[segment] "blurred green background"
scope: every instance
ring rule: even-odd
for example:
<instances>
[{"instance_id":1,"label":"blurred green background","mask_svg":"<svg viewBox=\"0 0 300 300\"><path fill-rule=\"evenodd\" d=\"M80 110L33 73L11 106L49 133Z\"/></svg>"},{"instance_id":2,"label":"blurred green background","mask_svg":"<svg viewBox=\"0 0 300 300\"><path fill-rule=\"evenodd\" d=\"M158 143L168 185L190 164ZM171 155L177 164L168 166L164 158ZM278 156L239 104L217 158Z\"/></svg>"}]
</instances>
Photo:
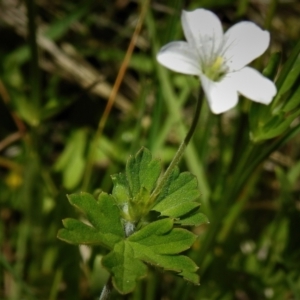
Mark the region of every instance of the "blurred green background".
<instances>
[{"instance_id":1,"label":"blurred green background","mask_svg":"<svg viewBox=\"0 0 300 300\"><path fill-rule=\"evenodd\" d=\"M0 0L0 278L0 300L39 299L60 300L97 299L108 275L101 265L101 256L106 253L104 249L70 246L55 238L63 217L83 217L69 205L65 194L83 191L97 194L100 189L110 193L112 187L111 174L122 172L128 156L144 145L167 166L172 158L192 119L199 82L197 78L169 72L157 64L155 56L160 47L170 41L184 39L179 16L182 9L190 10L200 7L211 9L218 15L226 28L241 20L250 20L271 32L271 45L266 54L253 64L262 71L272 57L277 60L269 77L276 79L285 62L294 53L295 58L282 80L290 79L276 103L286 103L293 99L292 109L299 107L299 52L292 52L300 36L300 5L299 1L249 0L190 0L140 1L120 0L36 1ZM180 165L181 171L188 170L198 177L203 210L212 224L193 229L200 237L188 254L200 264L201 285L195 287L168 273L149 267L149 276L139 282L137 290L126 296L112 295L112 299L229 299L245 300L260 299L300 299L300 137L293 131L299 124L298 110L295 115L281 105L272 107L272 114L276 108L284 112L281 121L293 116L285 128L262 138L255 145L251 138L261 123L255 123L255 116L264 114L258 106L242 99L236 109L220 116L212 115L205 102L197 131ZM143 27L137 38L132 56L102 133L97 129L142 10L146 10ZM238 184L234 179L237 174L246 174Z\"/></svg>"}]
</instances>

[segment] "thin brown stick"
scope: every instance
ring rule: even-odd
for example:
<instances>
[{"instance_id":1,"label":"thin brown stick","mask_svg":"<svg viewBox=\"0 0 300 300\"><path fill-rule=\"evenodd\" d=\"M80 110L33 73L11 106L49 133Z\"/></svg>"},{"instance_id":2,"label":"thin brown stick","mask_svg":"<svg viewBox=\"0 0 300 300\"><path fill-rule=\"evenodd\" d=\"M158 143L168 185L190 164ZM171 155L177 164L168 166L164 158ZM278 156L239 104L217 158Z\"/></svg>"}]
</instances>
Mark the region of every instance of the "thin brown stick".
<instances>
[{"instance_id":1,"label":"thin brown stick","mask_svg":"<svg viewBox=\"0 0 300 300\"><path fill-rule=\"evenodd\" d=\"M16 132L12 134L11 134L5 138L1 141L0 142L0 152L14 142L20 139L21 139L22 135L21 132Z\"/></svg>"},{"instance_id":2,"label":"thin brown stick","mask_svg":"<svg viewBox=\"0 0 300 300\"><path fill-rule=\"evenodd\" d=\"M93 163L94 158L97 147L97 143L102 134L109 115L112 107L114 103L121 84L127 69L135 46L143 24L149 4L149 0L145 0L141 10L141 12L129 45L126 53L120 68L116 79L103 114L100 119L97 130L94 137L92 146L87 165L82 188L83 190L87 189L90 179L92 171Z\"/></svg>"}]
</instances>

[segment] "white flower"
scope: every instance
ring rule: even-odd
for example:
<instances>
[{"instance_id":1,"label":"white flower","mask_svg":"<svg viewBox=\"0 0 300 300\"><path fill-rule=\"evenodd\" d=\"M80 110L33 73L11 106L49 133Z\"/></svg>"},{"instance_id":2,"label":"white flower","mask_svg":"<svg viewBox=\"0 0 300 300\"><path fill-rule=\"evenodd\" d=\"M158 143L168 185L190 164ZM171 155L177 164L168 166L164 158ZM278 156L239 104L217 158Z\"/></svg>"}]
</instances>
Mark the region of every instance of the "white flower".
<instances>
[{"instance_id":1,"label":"white flower","mask_svg":"<svg viewBox=\"0 0 300 300\"><path fill-rule=\"evenodd\" d=\"M217 16L208 10L202 9L198 9L191 12L183 11L181 18L184 32L187 42L181 41L172 42L162 47L157 56L158 62L170 69L177 72L193 75L198 75L200 79L210 107L212 111L217 114L227 111L236 105L238 101L238 92L251 100L265 104L269 104L276 93L276 88L273 82L260 74L258 71L246 65L265 52L269 45L270 37L269 32L263 30L253 23L245 21L232 26L224 35L221 23Z\"/></svg>"}]
</instances>

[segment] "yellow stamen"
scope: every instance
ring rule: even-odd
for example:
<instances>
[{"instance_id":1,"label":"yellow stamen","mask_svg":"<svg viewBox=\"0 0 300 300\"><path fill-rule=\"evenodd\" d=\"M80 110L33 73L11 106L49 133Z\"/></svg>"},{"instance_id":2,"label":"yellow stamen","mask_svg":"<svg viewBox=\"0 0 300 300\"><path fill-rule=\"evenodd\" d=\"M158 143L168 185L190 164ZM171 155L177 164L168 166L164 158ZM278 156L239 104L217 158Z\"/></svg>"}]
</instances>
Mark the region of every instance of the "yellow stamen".
<instances>
[{"instance_id":1,"label":"yellow stamen","mask_svg":"<svg viewBox=\"0 0 300 300\"><path fill-rule=\"evenodd\" d=\"M219 70L223 63L224 59L220 56L218 56L215 61L212 65L211 67L213 71L219 71Z\"/></svg>"},{"instance_id":2,"label":"yellow stamen","mask_svg":"<svg viewBox=\"0 0 300 300\"><path fill-rule=\"evenodd\" d=\"M207 65L204 69L204 74L209 78L214 81L219 81L223 76L225 74L224 69L224 58L220 56L218 56L212 64Z\"/></svg>"}]
</instances>

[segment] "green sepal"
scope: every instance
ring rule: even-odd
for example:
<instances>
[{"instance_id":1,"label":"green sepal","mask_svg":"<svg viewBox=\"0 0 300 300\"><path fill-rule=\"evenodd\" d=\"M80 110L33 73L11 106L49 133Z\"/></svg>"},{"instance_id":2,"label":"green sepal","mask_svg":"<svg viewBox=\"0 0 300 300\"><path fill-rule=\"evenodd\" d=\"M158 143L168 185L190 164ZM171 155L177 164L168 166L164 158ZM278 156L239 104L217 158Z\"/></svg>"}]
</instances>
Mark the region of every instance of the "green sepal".
<instances>
[{"instance_id":1,"label":"green sepal","mask_svg":"<svg viewBox=\"0 0 300 300\"><path fill-rule=\"evenodd\" d=\"M117 205L116 205L112 196L105 193L100 193L98 200L97 200L91 195L87 193L80 193L76 194L68 195L69 202L75 207L81 210L86 216L91 225L90 226L76 220L68 219L63 222L65 229L61 229L58 234L58 238L59 238L69 243L74 244L102 245L110 249L114 247L114 245L125 237L123 227L120 216L120 211Z\"/></svg>"},{"instance_id":2,"label":"green sepal","mask_svg":"<svg viewBox=\"0 0 300 300\"><path fill-rule=\"evenodd\" d=\"M200 194L198 188L197 178L189 172L180 173L178 168L175 168L162 191L158 197L156 203L151 209L161 213L162 216L166 216L177 219L180 219L175 221L179 224L181 224L180 220L182 216L195 210L196 207L200 206L199 197L200 199Z\"/></svg>"}]
</instances>

